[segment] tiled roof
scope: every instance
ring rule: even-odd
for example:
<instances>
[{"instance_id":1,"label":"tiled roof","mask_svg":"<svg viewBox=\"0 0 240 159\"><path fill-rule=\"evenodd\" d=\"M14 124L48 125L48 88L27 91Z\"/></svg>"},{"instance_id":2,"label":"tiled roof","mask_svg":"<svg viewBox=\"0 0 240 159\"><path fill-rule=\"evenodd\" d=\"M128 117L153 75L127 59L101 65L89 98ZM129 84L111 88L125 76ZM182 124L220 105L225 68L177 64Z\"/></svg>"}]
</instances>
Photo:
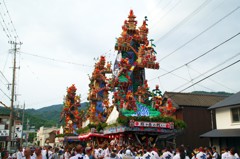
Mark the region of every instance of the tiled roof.
<instances>
[{"instance_id":1,"label":"tiled roof","mask_svg":"<svg viewBox=\"0 0 240 159\"><path fill-rule=\"evenodd\" d=\"M205 107L209 107L223 100L229 96L223 95L214 95L204 94L186 93L170 92L166 92L165 91L164 96L170 97L172 101L174 105L175 104L179 106L194 106Z\"/></svg>"},{"instance_id":2,"label":"tiled roof","mask_svg":"<svg viewBox=\"0 0 240 159\"><path fill-rule=\"evenodd\" d=\"M214 109L224 107L231 106L240 105L240 92L239 92L235 94L230 96L230 97L227 98L222 101L219 102L209 108L210 109Z\"/></svg>"},{"instance_id":3,"label":"tiled roof","mask_svg":"<svg viewBox=\"0 0 240 159\"><path fill-rule=\"evenodd\" d=\"M212 138L217 137L240 137L240 129L215 129L213 130L212 130L208 132L201 135L199 136L202 137L208 137Z\"/></svg>"}]
</instances>

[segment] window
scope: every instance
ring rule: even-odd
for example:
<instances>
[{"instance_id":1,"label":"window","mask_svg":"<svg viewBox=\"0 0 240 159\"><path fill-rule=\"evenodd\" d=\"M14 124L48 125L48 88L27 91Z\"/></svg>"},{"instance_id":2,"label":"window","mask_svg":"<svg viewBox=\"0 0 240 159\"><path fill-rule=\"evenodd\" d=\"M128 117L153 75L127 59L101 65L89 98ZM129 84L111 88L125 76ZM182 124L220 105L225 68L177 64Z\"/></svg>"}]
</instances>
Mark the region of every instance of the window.
<instances>
[{"instance_id":1,"label":"window","mask_svg":"<svg viewBox=\"0 0 240 159\"><path fill-rule=\"evenodd\" d=\"M240 122L240 107L236 108L232 108L231 110L232 116L232 121L235 122Z\"/></svg>"}]
</instances>

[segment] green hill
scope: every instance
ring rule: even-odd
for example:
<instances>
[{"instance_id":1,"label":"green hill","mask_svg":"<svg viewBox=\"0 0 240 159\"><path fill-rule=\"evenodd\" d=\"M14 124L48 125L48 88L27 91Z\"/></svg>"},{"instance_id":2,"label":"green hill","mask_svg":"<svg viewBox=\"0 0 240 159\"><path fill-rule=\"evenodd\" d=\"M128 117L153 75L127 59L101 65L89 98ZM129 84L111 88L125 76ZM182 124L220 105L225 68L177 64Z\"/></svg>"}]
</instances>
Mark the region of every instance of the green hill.
<instances>
[{"instance_id":1,"label":"green hill","mask_svg":"<svg viewBox=\"0 0 240 159\"><path fill-rule=\"evenodd\" d=\"M27 114L29 114L33 116L38 118L48 120L46 121L51 121L55 123L55 125L59 123L58 122L60 118L60 114L62 110L63 106L62 104L56 104L58 105L53 105L45 107L38 109L26 109L25 112Z\"/></svg>"},{"instance_id":2,"label":"green hill","mask_svg":"<svg viewBox=\"0 0 240 159\"><path fill-rule=\"evenodd\" d=\"M60 114L62 110L63 106L62 104L57 104L55 105L48 106L38 109L26 109L24 115L24 128L26 128L26 121L29 120L30 127L31 126L35 126L36 129L40 128L41 126L48 127L55 126L59 126L63 123L59 123L60 118ZM10 113L9 109L5 108L0 106L0 115L2 114L6 115ZM22 114L23 110L21 109L17 110L15 110L15 116L18 116L18 120L22 120ZM87 107L87 102L83 102L85 103L81 103L81 108L80 106L79 110L86 109Z\"/></svg>"}]
</instances>

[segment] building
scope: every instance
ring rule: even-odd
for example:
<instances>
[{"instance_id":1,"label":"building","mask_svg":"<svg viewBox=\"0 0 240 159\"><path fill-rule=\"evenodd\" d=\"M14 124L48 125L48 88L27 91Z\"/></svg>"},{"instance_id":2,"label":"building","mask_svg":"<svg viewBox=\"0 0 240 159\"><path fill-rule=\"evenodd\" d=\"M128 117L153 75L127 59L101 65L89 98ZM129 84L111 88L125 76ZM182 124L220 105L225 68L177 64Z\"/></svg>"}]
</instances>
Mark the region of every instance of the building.
<instances>
[{"instance_id":1,"label":"building","mask_svg":"<svg viewBox=\"0 0 240 159\"><path fill-rule=\"evenodd\" d=\"M9 140L9 121L10 123L9 117L9 113L1 113L0 116L0 147L2 147L6 148L7 144L7 143ZM22 128L21 121L16 118L15 117L13 121L12 132L12 136L11 147L17 147L19 143L21 136L22 132Z\"/></svg>"},{"instance_id":2,"label":"building","mask_svg":"<svg viewBox=\"0 0 240 159\"><path fill-rule=\"evenodd\" d=\"M59 131L59 128L54 127L48 128L46 128L42 126L42 128L41 126L37 133L37 145L42 146L46 145L47 144L53 146L54 144L55 137L53 133L57 134L55 132Z\"/></svg>"},{"instance_id":3,"label":"building","mask_svg":"<svg viewBox=\"0 0 240 159\"><path fill-rule=\"evenodd\" d=\"M208 108L213 105L220 101L221 101L227 97L228 96L218 95L199 94L191 93L182 93L170 92L166 92L165 91L164 96L170 98L172 102L174 107L178 108L177 109L175 113L175 118L178 119L183 120L187 125L187 129L186 127L182 134L181 134L176 137L176 142L177 146L184 144L185 146L189 146L191 148L195 148L201 146L208 146L209 144L209 139L207 138L200 138L199 136L205 132L212 130L215 126L216 122L212 122L211 117L213 114Z\"/></svg>"},{"instance_id":4,"label":"building","mask_svg":"<svg viewBox=\"0 0 240 159\"><path fill-rule=\"evenodd\" d=\"M240 100L240 92L237 93L227 98L222 101L215 104L210 107L209 110L214 110L215 114L215 118L213 120L217 121L216 122L216 129L214 129L210 131L206 131L205 133L201 135L201 137L210 139L210 146L216 146L219 150L226 147L231 148L229 147L234 147L238 149L238 152L240 152Z\"/></svg>"},{"instance_id":5,"label":"building","mask_svg":"<svg viewBox=\"0 0 240 159\"><path fill-rule=\"evenodd\" d=\"M64 137L63 136L64 130L62 125L56 133L56 135L59 135L55 137L55 146L58 147L63 146Z\"/></svg>"}]
</instances>

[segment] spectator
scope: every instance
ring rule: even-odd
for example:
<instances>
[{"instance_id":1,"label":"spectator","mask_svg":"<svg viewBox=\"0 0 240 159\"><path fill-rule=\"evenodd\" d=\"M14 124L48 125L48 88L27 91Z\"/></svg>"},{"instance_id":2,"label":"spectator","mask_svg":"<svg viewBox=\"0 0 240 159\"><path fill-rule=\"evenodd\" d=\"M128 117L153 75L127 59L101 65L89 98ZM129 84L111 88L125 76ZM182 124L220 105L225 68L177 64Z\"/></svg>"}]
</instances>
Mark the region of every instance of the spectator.
<instances>
[{"instance_id":1,"label":"spectator","mask_svg":"<svg viewBox=\"0 0 240 159\"><path fill-rule=\"evenodd\" d=\"M181 146L177 148L176 151L176 155L172 158L175 159L189 159L189 158L186 154L184 150L184 147Z\"/></svg>"},{"instance_id":2,"label":"spectator","mask_svg":"<svg viewBox=\"0 0 240 159\"><path fill-rule=\"evenodd\" d=\"M84 157L82 145L77 145L76 150L75 148L76 154L76 155L69 158L72 159L83 159Z\"/></svg>"},{"instance_id":3,"label":"spectator","mask_svg":"<svg viewBox=\"0 0 240 159\"><path fill-rule=\"evenodd\" d=\"M42 159L42 152L41 154L42 150L41 147L38 147L35 149L36 159Z\"/></svg>"},{"instance_id":4,"label":"spectator","mask_svg":"<svg viewBox=\"0 0 240 159\"><path fill-rule=\"evenodd\" d=\"M212 147L212 153L213 151L212 158L213 159L218 159L220 155L219 154L216 150L216 147Z\"/></svg>"},{"instance_id":5,"label":"spectator","mask_svg":"<svg viewBox=\"0 0 240 159\"><path fill-rule=\"evenodd\" d=\"M24 151L24 153L25 159L31 159L31 150L28 146Z\"/></svg>"},{"instance_id":6,"label":"spectator","mask_svg":"<svg viewBox=\"0 0 240 159\"><path fill-rule=\"evenodd\" d=\"M1 157L2 159L6 159L10 156L9 155L8 151L4 150L1 152Z\"/></svg>"}]
</instances>

